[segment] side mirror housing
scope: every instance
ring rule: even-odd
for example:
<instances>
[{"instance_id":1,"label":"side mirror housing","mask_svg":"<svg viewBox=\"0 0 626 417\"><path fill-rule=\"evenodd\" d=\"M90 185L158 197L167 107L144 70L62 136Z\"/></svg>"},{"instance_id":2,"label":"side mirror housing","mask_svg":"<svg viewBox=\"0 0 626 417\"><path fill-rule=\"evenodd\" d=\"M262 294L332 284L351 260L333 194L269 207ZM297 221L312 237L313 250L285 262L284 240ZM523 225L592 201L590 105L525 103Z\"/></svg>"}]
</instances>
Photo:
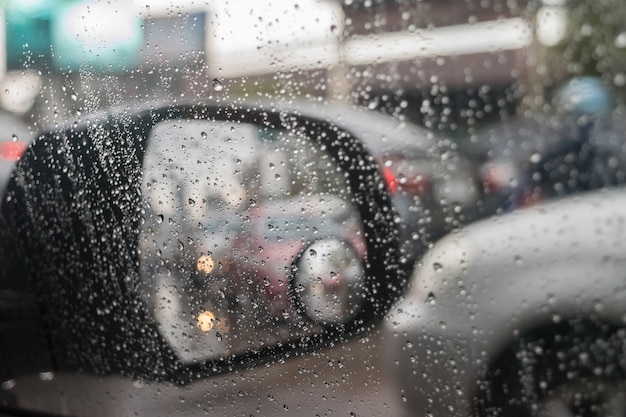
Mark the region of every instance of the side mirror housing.
<instances>
[{"instance_id":1,"label":"side mirror housing","mask_svg":"<svg viewBox=\"0 0 626 417\"><path fill-rule=\"evenodd\" d=\"M0 334L0 339L27 345L39 339L34 356L44 358L28 369L5 368L0 376L5 381L21 373L50 370L101 374L121 374L146 380L164 380L182 384L223 372L300 354L347 339L372 327L386 312L405 283L399 265L394 213L378 165L355 136L329 122L268 108L204 104L160 107L120 114L110 113L40 135L19 162L5 192L0 209L0 296L14 298L1 306L16 317L13 336Z\"/></svg>"}]
</instances>

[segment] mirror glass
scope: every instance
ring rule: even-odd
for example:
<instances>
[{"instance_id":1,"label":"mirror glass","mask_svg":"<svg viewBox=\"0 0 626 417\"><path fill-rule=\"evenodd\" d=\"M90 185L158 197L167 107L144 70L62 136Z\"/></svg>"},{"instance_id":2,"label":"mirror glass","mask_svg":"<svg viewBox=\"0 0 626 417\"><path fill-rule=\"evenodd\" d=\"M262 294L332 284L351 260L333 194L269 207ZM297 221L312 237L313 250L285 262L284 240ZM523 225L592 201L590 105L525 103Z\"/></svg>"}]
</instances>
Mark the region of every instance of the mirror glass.
<instances>
[{"instance_id":1,"label":"mirror glass","mask_svg":"<svg viewBox=\"0 0 626 417\"><path fill-rule=\"evenodd\" d=\"M142 194L144 211L140 235L140 270L144 299L158 325L159 330L184 363L218 358L280 343L321 332L324 326L346 322L358 311L362 294L366 248L358 209L351 203L347 180L334 161L301 132L228 121L171 120L156 124L149 135L143 166ZM339 241L341 257L329 256L327 252L337 250L337 245Z\"/></svg>"}]
</instances>

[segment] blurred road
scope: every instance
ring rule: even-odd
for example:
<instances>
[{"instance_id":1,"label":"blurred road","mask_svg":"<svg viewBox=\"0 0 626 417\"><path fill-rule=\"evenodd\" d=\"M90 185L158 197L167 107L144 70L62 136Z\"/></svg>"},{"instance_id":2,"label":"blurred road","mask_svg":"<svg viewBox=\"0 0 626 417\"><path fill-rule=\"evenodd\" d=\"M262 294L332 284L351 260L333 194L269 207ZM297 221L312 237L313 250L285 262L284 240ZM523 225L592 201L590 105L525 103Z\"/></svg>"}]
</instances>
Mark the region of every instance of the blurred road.
<instances>
[{"instance_id":1,"label":"blurred road","mask_svg":"<svg viewBox=\"0 0 626 417\"><path fill-rule=\"evenodd\" d=\"M127 416L275 416L399 416L401 393L390 384L381 362L381 347L379 331L374 332L343 345L324 350L303 358L298 358L248 371L216 377L183 387L160 384L140 384L119 378L106 380L73 376L57 375L52 378L34 378L17 382L12 390L35 408L47 408L54 404L54 412L73 415L122 417Z\"/></svg>"}]
</instances>

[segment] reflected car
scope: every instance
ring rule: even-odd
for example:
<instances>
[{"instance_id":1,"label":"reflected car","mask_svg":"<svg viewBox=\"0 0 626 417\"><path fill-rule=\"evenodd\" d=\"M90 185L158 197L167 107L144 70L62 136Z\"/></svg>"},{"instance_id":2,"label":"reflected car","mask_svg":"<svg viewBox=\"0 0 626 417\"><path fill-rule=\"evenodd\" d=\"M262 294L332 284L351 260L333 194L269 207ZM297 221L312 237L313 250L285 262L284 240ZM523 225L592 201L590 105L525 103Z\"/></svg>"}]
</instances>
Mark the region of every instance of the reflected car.
<instances>
[{"instance_id":1,"label":"reflected car","mask_svg":"<svg viewBox=\"0 0 626 417\"><path fill-rule=\"evenodd\" d=\"M290 281L298 274L302 258L314 258L323 255L313 248L316 243L328 239L334 239L341 243L346 250L353 255L349 265L329 272L328 276L318 276L320 290L333 292L333 287L342 287L338 281L347 278L342 276L346 269L353 268L355 273L363 275L362 263L365 256L365 241L361 231L359 214L350 203L332 195L319 195L280 200L259 204L249 210L247 229L248 233L241 234L232 244L226 254L225 265L232 265L229 278L233 281L229 287L236 292L230 296L238 302L260 302L260 308L275 321L283 321L292 316L297 316L296 310L300 307L293 303L295 294L290 293ZM295 291L305 290L301 288Z\"/></svg>"},{"instance_id":2,"label":"reflected car","mask_svg":"<svg viewBox=\"0 0 626 417\"><path fill-rule=\"evenodd\" d=\"M572 196L477 222L447 236L435 245L412 275L409 291L393 309L384 327L390 368L405 400L407 415L507 416L538 415L622 415L626 409L626 352L624 271L626 232L623 208L626 203L626 193L620 188Z\"/></svg>"}]
</instances>

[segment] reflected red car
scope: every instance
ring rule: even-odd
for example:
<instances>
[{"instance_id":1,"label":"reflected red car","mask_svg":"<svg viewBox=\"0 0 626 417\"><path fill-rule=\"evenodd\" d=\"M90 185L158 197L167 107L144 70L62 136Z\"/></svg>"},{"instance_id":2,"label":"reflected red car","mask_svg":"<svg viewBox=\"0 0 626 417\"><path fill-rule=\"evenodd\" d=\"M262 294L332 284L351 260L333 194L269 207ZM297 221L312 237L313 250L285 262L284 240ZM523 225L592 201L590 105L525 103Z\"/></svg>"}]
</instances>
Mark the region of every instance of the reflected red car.
<instances>
[{"instance_id":1,"label":"reflected red car","mask_svg":"<svg viewBox=\"0 0 626 417\"><path fill-rule=\"evenodd\" d=\"M333 195L311 195L260 204L250 209L248 231L234 241L226 262L233 266L230 270L231 288L237 301L245 303L253 299L258 300L258 293L263 292L264 305L258 307L265 308L270 315L279 319L292 313L293 305L289 294L290 282L298 257L314 242L331 237L344 241L354 249L362 260L366 255L366 248L360 218L356 209L349 203Z\"/></svg>"}]
</instances>

